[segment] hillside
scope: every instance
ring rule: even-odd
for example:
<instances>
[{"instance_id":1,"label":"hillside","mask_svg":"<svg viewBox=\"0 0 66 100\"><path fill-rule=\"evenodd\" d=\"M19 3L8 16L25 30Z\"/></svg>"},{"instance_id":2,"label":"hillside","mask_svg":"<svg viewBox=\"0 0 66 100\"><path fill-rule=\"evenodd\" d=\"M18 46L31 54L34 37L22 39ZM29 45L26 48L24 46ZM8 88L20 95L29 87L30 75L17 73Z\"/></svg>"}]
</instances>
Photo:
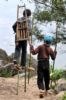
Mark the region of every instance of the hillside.
<instances>
[{"instance_id":1,"label":"hillside","mask_svg":"<svg viewBox=\"0 0 66 100\"><path fill-rule=\"evenodd\" d=\"M14 57L14 53L12 53L9 57L5 50L2 49L0 49L0 75L2 77L2 75L5 73L5 74L8 74L9 73L9 75L14 75L18 73L14 71L14 69L12 69L15 66L13 65L13 57ZM34 76L36 74L36 70L37 70L37 63L35 59L31 57L32 60L31 60L31 62L30 62L30 55L27 56L27 66L29 66L30 63L30 67L34 67L35 68L35 71L30 74L31 76ZM11 64L12 63L12 64ZM11 69L12 69L12 70Z\"/></svg>"},{"instance_id":2,"label":"hillside","mask_svg":"<svg viewBox=\"0 0 66 100\"><path fill-rule=\"evenodd\" d=\"M8 60L8 56L5 50L1 49L0 50L0 59L4 60Z\"/></svg>"},{"instance_id":3,"label":"hillside","mask_svg":"<svg viewBox=\"0 0 66 100\"><path fill-rule=\"evenodd\" d=\"M13 61L12 60L11 56L8 56L7 52L4 50L0 48L0 60L3 60L5 64L6 63Z\"/></svg>"}]
</instances>

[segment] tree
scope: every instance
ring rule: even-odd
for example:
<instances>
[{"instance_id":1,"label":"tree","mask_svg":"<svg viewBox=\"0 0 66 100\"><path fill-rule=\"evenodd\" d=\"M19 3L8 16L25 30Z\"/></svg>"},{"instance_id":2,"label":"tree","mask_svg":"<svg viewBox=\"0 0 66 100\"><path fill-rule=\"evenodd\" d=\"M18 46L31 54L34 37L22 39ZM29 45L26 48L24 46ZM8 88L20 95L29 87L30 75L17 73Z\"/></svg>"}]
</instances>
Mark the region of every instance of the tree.
<instances>
[{"instance_id":1,"label":"tree","mask_svg":"<svg viewBox=\"0 0 66 100\"><path fill-rule=\"evenodd\" d=\"M35 18L39 21L43 22L48 21L49 22L50 21L54 21L65 24L66 22L66 13L65 9L66 11L65 5L66 7L66 1L62 0L49 0L51 1L47 0L39 0L41 1L37 0L34 0L36 7L35 13L33 14L35 14ZM61 24L60 23L60 25L61 25Z\"/></svg>"},{"instance_id":2,"label":"tree","mask_svg":"<svg viewBox=\"0 0 66 100\"><path fill-rule=\"evenodd\" d=\"M57 42L58 29L62 26L61 25L66 23L66 10L65 5L66 7L66 1L64 0L39 0L41 1L37 0L34 0L36 6L35 15L35 19L36 17L37 21L44 22L49 21L47 22L51 21L55 21L56 23L56 33L55 46L55 51L56 49L58 40ZM54 71L54 66L55 60L53 63L53 69Z\"/></svg>"}]
</instances>

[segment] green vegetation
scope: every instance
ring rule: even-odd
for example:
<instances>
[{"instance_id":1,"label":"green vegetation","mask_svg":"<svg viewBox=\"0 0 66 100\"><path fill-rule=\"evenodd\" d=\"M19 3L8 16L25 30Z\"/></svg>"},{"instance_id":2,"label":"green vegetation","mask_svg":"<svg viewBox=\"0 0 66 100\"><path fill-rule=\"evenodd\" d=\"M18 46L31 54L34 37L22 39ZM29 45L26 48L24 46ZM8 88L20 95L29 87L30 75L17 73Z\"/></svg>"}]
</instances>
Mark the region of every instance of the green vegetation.
<instances>
[{"instance_id":1,"label":"green vegetation","mask_svg":"<svg viewBox=\"0 0 66 100\"><path fill-rule=\"evenodd\" d=\"M58 69L60 70L56 69L52 72L51 72L50 76L51 82L50 87L54 89L56 85L57 80L63 77L63 70Z\"/></svg>"},{"instance_id":2,"label":"green vegetation","mask_svg":"<svg viewBox=\"0 0 66 100\"><path fill-rule=\"evenodd\" d=\"M62 78L63 74L63 70L56 70L58 69L54 70L55 71L50 74L51 80L57 80L61 78Z\"/></svg>"},{"instance_id":3,"label":"green vegetation","mask_svg":"<svg viewBox=\"0 0 66 100\"><path fill-rule=\"evenodd\" d=\"M62 100L66 100L66 92L65 92L63 97Z\"/></svg>"},{"instance_id":4,"label":"green vegetation","mask_svg":"<svg viewBox=\"0 0 66 100\"><path fill-rule=\"evenodd\" d=\"M4 70L0 70L0 77L11 77L12 76L12 72L6 69L2 69Z\"/></svg>"},{"instance_id":5,"label":"green vegetation","mask_svg":"<svg viewBox=\"0 0 66 100\"><path fill-rule=\"evenodd\" d=\"M36 17L38 21L42 21L42 22L47 20L50 21L51 21L51 14L47 11L40 11L42 12L37 12L39 13L35 14L35 18Z\"/></svg>"}]
</instances>

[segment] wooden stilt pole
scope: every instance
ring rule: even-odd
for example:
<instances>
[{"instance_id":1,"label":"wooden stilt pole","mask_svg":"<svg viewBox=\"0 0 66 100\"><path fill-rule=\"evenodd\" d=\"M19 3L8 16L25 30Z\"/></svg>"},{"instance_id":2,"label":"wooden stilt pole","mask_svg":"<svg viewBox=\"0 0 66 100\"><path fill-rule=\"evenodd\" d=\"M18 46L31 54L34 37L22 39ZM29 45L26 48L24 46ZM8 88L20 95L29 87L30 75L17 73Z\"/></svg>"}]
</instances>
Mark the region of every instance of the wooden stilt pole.
<instances>
[{"instance_id":1,"label":"wooden stilt pole","mask_svg":"<svg viewBox=\"0 0 66 100\"><path fill-rule=\"evenodd\" d=\"M27 18L26 7L26 5L24 4L26 17L26 21L27 31L27 35L28 33L28 29ZM26 92L26 75L27 77L26 72L27 74L26 66L25 67L25 81L24 92ZM27 55L27 54L26 53L26 55Z\"/></svg>"},{"instance_id":2,"label":"wooden stilt pole","mask_svg":"<svg viewBox=\"0 0 66 100\"><path fill-rule=\"evenodd\" d=\"M33 23L34 17L32 20L32 28L31 35L29 41L29 45L32 44L32 40L33 28ZM30 51L29 60L29 68L32 64L32 60L31 53ZM28 70L28 83L29 85L30 74L30 70Z\"/></svg>"},{"instance_id":3,"label":"wooden stilt pole","mask_svg":"<svg viewBox=\"0 0 66 100\"><path fill-rule=\"evenodd\" d=\"M19 88L19 69L18 71L17 82L17 93L16 93L18 96Z\"/></svg>"},{"instance_id":4,"label":"wooden stilt pole","mask_svg":"<svg viewBox=\"0 0 66 100\"><path fill-rule=\"evenodd\" d=\"M30 51L29 58L29 67L30 69L32 62L31 57L31 53ZM28 83L29 85L30 74L30 70L28 70ZM29 40L31 44L32 42L32 34L31 36L31 40Z\"/></svg>"},{"instance_id":5,"label":"wooden stilt pole","mask_svg":"<svg viewBox=\"0 0 66 100\"><path fill-rule=\"evenodd\" d=\"M26 65L25 67L25 79L24 83L25 81L24 85L25 83L24 88L24 92L26 92Z\"/></svg>"},{"instance_id":6,"label":"wooden stilt pole","mask_svg":"<svg viewBox=\"0 0 66 100\"><path fill-rule=\"evenodd\" d=\"M19 71L18 69L17 81L17 89L16 94L18 95L19 83ZM19 4L17 7L17 20L18 20L19 8ZM18 26L16 30L17 30L18 33ZM17 34L16 33L16 35L17 35ZM18 65L17 64L17 66L18 66Z\"/></svg>"}]
</instances>

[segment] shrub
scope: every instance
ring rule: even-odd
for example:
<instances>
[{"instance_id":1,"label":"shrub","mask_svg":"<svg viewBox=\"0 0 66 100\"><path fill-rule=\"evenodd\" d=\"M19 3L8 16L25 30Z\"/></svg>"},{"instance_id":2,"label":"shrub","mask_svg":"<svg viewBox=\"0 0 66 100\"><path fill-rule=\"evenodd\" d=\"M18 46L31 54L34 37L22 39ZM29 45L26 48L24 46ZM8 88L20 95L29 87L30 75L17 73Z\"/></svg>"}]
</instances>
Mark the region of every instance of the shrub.
<instances>
[{"instance_id":1,"label":"shrub","mask_svg":"<svg viewBox=\"0 0 66 100\"><path fill-rule=\"evenodd\" d=\"M4 70L0 70L0 77L11 77L12 76L12 72L6 69L2 69Z\"/></svg>"},{"instance_id":2,"label":"shrub","mask_svg":"<svg viewBox=\"0 0 66 100\"><path fill-rule=\"evenodd\" d=\"M63 71L61 70L56 70L58 69L54 70L55 71L51 72L50 77L51 80L50 87L54 89L57 84L56 85L57 80L63 77Z\"/></svg>"},{"instance_id":3,"label":"shrub","mask_svg":"<svg viewBox=\"0 0 66 100\"><path fill-rule=\"evenodd\" d=\"M62 78L63 74L63 71L61 70L56 70L58 69L54 70L55 71L50 74L51 80L57 80L61 78Z\"/></svg>"},{"instance_id":4,"label":"shrub","mask_svg":"<svg viewBox=\"0 0 66 100\"><path fill-rule=\"evenodd\" d=\"M65 92L62 98L62 100L66 100L66 92Z\"/></svg>"}]
</instances>

